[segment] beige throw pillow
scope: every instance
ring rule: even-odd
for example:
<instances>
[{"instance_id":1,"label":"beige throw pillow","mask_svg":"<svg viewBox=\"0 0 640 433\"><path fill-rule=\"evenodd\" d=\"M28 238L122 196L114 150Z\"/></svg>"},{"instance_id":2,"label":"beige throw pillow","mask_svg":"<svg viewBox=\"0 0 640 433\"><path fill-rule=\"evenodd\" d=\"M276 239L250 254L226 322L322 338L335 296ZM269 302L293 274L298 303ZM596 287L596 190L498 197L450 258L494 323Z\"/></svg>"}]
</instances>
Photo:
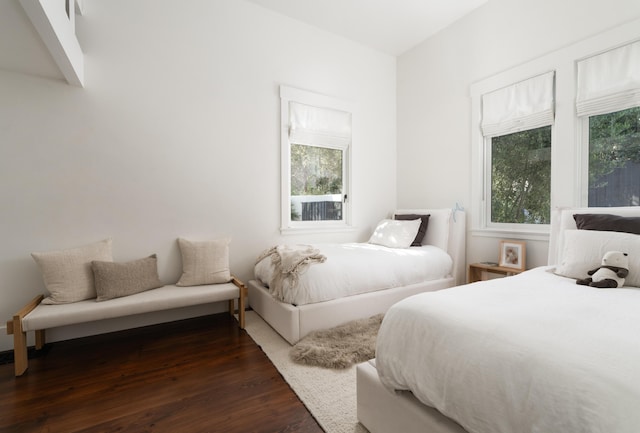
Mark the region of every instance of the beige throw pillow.
<instances>
[{"instance_id":1,"label":"beige throw pillow","mask_svg":"<svg viewBox=\"0 0 640 433\"><path fill-rule=\"evenodd\" d=\"M179 237L178 241L182 257L183 272L176 286L188 286L223 283L229 282L231 278L229 267L229 248L230 238L226 238L212 241L190 241Z\"/></svg>"},{"instance_id":2,"label":"beige throw pillow","mask_svg":"<svg viewBox=\"0 0 640 433\"><path fill-rule=\"evenodd\" d=\"M131 295L152 289L162 287L163 285L159 278L157 268L157 256L154 254L149 257L124 263L119 263L100 261L93 261L91 265L93 270L95 285L97 296L97 301L102 301Z\"/></svg>"},{"instance_id":3,"label":"beige throw pillow","mask_svg":"<svg viewBox=\"0 0 640 433\"><path fill-rule=\"evenodd\" d=\"M33 252L32 256L40 268L46 288L50 294L42 302L46 304L60 304L76 302L96 297L93 275L91 268L91 262L95 260L112 261L112 239L107 239L84 246L76 248L47 252Z\"/></svg>"}]
</instances>

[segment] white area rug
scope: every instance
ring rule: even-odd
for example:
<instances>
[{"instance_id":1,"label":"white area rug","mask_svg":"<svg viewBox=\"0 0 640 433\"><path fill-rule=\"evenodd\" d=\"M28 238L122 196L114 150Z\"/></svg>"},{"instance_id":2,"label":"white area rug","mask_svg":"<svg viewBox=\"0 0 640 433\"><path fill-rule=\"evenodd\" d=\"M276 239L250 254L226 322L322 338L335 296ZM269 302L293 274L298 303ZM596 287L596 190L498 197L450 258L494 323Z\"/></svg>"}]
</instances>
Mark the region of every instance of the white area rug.
<instances>
[{"instance_id":1,"label":"white area rug","mask_svg":"<svg viewBox=\"0 0 640 433\"><path fill-rule=\"evenodd\" d=\"M355 366L342 370L336 370L296 364L290 360L289 355L291 345L278 335L255 311L248 311L246 315L246 330L251 337L264 351L280 373L327 433L367 433L366 429L357 422L356 405L356 373Z\"/></svg>"}]
</instances>

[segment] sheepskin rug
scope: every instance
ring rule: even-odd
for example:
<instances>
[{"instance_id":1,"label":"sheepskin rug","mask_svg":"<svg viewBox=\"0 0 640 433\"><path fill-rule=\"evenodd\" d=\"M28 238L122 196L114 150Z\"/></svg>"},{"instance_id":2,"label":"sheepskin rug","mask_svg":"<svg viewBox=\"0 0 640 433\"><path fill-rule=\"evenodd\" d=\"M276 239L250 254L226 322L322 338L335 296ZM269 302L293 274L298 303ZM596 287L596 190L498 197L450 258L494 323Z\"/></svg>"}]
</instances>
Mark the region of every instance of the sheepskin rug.
<instances>
[{"instance_id":1,"label":"sheepskin rug","mask_svg":"<svg viewBox=\"0 0 640 433\"><path fill-rule=\"evenodd\" d=\"M352 321L334 328L312 332L295 344L290 352L291 359L297 363L335 369L344 369L361 362L371 359L375 357L376 337L383 318L383 313L368 318Z\"/></svg>"}]
</instances>

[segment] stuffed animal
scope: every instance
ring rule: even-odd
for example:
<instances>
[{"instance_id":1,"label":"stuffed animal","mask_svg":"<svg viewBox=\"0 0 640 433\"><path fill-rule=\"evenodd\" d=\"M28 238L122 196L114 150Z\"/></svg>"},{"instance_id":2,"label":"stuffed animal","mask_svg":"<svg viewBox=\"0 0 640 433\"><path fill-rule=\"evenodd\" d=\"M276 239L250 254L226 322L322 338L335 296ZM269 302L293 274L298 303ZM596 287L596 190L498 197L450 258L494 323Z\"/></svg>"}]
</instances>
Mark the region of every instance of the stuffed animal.
<instances>
[{"instance_id":1,"label":"stuffed animal","mask_svg":"<svg viewBox=\"0 0 640 433\"><path fill-rule=\"evenodd\" d=\"M609 251L604 254L600 267L587 272L591 277L583 279L579 279L575 282L581 285L587 285L600 288L612 288L623 287L625 280L629 273L629 262L627 253L616 251Z\"/></svg>"}]
</instances>

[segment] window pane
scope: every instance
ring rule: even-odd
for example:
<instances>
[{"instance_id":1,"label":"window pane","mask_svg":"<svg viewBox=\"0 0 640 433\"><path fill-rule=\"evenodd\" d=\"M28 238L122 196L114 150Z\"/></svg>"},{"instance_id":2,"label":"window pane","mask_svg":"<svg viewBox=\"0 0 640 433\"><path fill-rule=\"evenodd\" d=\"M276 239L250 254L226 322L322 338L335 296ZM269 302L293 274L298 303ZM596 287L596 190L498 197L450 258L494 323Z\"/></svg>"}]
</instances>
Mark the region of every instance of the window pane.
<instances>
[{"instance_id":1,"label":"window pane","mask_svg":"<svg viewBox=\"0 0 640 433\"><path fill-rule=\"evenodd\" d=\"M550 224L550 188L551 166L551 126L534 129L491 138L491 222L501 223Z\"/></svg>"},{"instance_id":2,"label":"window pane","mask_svg":"<svg viewBox=\"0 0 640 433\"><path fill-rule=\"evenodd\" d=\"M312 221L343 220L342 208L343 188L343 151L341 150L307 145L291 144L291 221Z\"/></svg>"},{"instance_id":3,"label":"window pane","mask_svg":"<svg viewBox=\"0 0 640 433\"><path fill-rule=\"evenodd\" d=\"M595 116L589 117L589 179L588 202L589 207L602 206L640 206L640 106L626 110Z\"/></svg>"}]
</instances>

